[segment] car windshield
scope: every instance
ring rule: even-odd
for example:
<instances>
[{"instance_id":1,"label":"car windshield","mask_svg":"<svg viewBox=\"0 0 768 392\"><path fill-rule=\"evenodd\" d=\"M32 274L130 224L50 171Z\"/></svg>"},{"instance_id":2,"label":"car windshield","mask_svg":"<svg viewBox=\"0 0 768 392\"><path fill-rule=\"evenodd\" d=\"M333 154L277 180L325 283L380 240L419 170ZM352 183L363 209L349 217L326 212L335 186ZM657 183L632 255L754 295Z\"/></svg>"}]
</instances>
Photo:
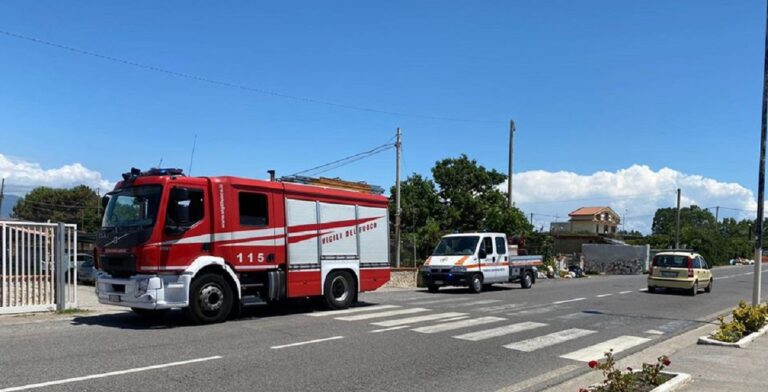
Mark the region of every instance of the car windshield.
<instances>
[{"instance_id":1,"label":"car windshield","mask_svg":"<svg viewBox=\"0 0 768 392\"><path fill-rule=\"evenodd\" d=\"M479 236L456 236L452 237L443 237L433 252L433 256L467 255L472 255L475 251L479 240Z\"/></svg>"},{"instance_id":2,"label":"car windshield","mask_svg":"<svg viewBox=\"0 0 768 392\"><path fill-rule=\"evenodd\" d=\"M680 255L658 255L654 257L655 266L662 267L688 268L688 263L689 257Z\"/></svg>"},{"instance_id":3,"label":"car windshield","mask_svg":"<svg viewBox=\"0 0 768 392\"><path fill-rule=\"evenodd\" d=\"M102 227L127 227L150 226L154 225L157 214L162 191L162 187L158 185L149 185L145 186L127 187L108 194L109 199L102 222Z\"/></svg>"}]
</instances>

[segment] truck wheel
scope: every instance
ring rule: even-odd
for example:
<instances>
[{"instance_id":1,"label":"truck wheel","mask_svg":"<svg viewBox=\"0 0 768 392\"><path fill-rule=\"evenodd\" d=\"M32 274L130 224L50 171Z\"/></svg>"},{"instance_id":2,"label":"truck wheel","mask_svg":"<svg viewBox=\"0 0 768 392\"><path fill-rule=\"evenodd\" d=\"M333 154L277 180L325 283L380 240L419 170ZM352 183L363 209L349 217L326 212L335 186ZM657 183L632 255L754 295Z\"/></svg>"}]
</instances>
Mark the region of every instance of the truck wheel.
<instances>
[{"instance_id":1,"label":"truck wheel","mask_svg":"<svg viewBox=\"0 0 768 392\"><path fill-rule=\"evenodd\" d=\"M526 271L521 279L521 286L523 289L527 289L531 288L533 283L533 279L531 273Z\"/></svg>"},{"instance_id":2,"label":"truck wheel","mask_svg":"<svg viewBox=\"0 0 768 392\"><path fill-rule=\"evenodd\" d=\"M427 286L428 292L432 293L436 293L439 291L439 287L441 286L433 285L429 285Z\"/></svg>"},{"instance_id":3,"label":"truck wheel","mask_svg":"<svg viewBox=\"0 0 768 392\"><path fill-rule=\"evenodd\" d=\"M483 278L481 274L475 273L470 279L469 290L473 293L479 293L482 291L483 287Z\"/></svg>"},{"instance_id":4,"label":"truck wheel","mask_svg":"<svg viewBox=\"0 0 768 392\"><path fill-rule=\"evenodd\" d=\"M348 272L342 271L334 271L327 276L324 289L324 302L326 307L330 309L346 309L351 305L354 296L353 287L353 281Z\"/></svg>"},{"instance_id":5,"label":"truck wheel","mask_svg":"<svg viewBox=\"0 0 768 392\"><path fill-rule=\"evenodd\" d=\"M136 308L132 307L131 309L134 313L143 317L152 318L156 318L161 316L168 312L169 309L150 309Z\"/></svg>"},{"instance_id":6,"label":"truck wheel","mask_svg":"<svg viewBox=\"0 0 768 392\"><path fill-rule=\"evenodd\" d=\"M200 324L217 323L222 322L228 317L233 305L233 293L231 288L221 275L209 273L196 278L191 284L189 306L184 310L187 316L193 323Z\"/></svg>"}]
</instances>

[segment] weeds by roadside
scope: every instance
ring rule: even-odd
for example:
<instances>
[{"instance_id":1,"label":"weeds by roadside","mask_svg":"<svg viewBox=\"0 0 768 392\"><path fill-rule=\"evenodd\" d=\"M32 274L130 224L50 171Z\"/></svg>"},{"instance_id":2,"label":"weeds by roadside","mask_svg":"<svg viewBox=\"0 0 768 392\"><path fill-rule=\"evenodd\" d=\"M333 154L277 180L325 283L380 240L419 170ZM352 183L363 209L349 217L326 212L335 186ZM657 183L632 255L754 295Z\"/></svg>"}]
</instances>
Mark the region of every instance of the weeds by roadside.
<instances>
[{"instance_id":1,"label":"weeds by roadside","mask_svg":"<svg viewBox=\"0 0 768 392\"><path fill-rule=\"evenodd\" d=\"M733 343L738 341L744 337L759 330L768 323L768 303L760 305L748 305L743 299L732 312L733 317L731 321L726 322L723 316L717 317L720 323L719 327L712 336L715 340L724 342Z\"/></svg>"},{"instance_id":2,"label":"weeds by roadside","mask_svg":"<svg viewBox=\"0 0 768 392\"><path fill-rule=\"evenodd\" d=\"M589 362L588 365L591 369L601 370L605 378L602 384L579 389L579 392L647 392L652 390L656 387L671 379L674 376L661 372L672 363L667 356L658 357L655 364L643 363L641 371L636 371L630 367L626 368L626 372L616 368L616 363L612 349L604 354L605 359L602 363L595 360Z\"/></svg>"}]
</instances>

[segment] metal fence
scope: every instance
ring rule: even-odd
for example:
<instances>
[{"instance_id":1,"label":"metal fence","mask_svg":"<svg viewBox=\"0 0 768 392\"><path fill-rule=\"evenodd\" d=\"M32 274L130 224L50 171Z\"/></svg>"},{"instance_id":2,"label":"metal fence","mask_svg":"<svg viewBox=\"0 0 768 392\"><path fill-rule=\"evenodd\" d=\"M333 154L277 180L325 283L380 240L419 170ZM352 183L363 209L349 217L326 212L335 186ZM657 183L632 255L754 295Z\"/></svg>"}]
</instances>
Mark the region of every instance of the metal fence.
<instances>
[{"instance_id":1,"label":"metal fence","mask_svg":"<svg viewBox=\"0 0 768 392\"><path fill-rule=\"evenodd\" d=\"M0 314L58 310L77 307L77 226L73 224L0 221L0 264Z\"/></svg>"}]
</instances>

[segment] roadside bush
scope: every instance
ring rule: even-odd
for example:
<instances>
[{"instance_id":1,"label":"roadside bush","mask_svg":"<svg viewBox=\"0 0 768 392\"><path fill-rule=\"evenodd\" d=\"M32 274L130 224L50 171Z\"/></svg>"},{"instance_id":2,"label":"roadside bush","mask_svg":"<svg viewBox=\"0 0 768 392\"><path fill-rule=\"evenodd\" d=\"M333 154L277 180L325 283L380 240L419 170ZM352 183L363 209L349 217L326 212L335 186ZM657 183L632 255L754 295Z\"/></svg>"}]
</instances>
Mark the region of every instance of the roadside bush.
<instances>
[{"instance_id":1,"label":"roadside bush","mask_svg":"<svg viewBox=\"0 0 768 392\"><path fill-rule=\"evenodd\" d=\"M725 322L723 316L719 316L718 319L720 323L720 326L717 331L713 334L713 338L719 341L733 343L738 341L742 338L744 334L745 328L741 323L732 321L730 322Z\"/></svg>"},{"instance_id":2,"label":"roadside bush","mask_svg":"<svg viewBox=\"0 0 768 392\"><path fill-rule=\"evenodd\" d=\"M737 308L733 310L733 321L740 323L744 326L745 334L756 332L766 324L766 318L768 315L768 304L764 305L755 305L757 306L747 305L742 299L739 303Z\"/></svg>"},{"instance_id":3,"label":"roadside bush","mask_svg":"<svg viewBox=\"0 0 768 392\"><path fill-rule=\"evenodd\" d=\"M733 317L731 321L725 322L722 316L718 318L720 326L712 336L716 340L733 343L738 341L746 335L756 332L768 323L768 304L752 306L742 300L732 312Z\"/></svg>"},{"instance_id":4,"label":"roadside bush","mask_svg":"<svg viewBox=\"0 0 768 392\"><path fill-rule=\"evenodd\" d=\"M581 388L579 392L642 392L649 391L669 380L672 377L661 373L663 369L672 363L667 356L658 357L656 364L651 364L643 363L641 371L636 372L631 368L627 368L627 373L616 368L616 363L612 350L604 354L606 360L601 363L595 360L589 362L588 366L593 369L601 370L605 378L602 384L585 388Z\"/></svg>"}]
</instances>

